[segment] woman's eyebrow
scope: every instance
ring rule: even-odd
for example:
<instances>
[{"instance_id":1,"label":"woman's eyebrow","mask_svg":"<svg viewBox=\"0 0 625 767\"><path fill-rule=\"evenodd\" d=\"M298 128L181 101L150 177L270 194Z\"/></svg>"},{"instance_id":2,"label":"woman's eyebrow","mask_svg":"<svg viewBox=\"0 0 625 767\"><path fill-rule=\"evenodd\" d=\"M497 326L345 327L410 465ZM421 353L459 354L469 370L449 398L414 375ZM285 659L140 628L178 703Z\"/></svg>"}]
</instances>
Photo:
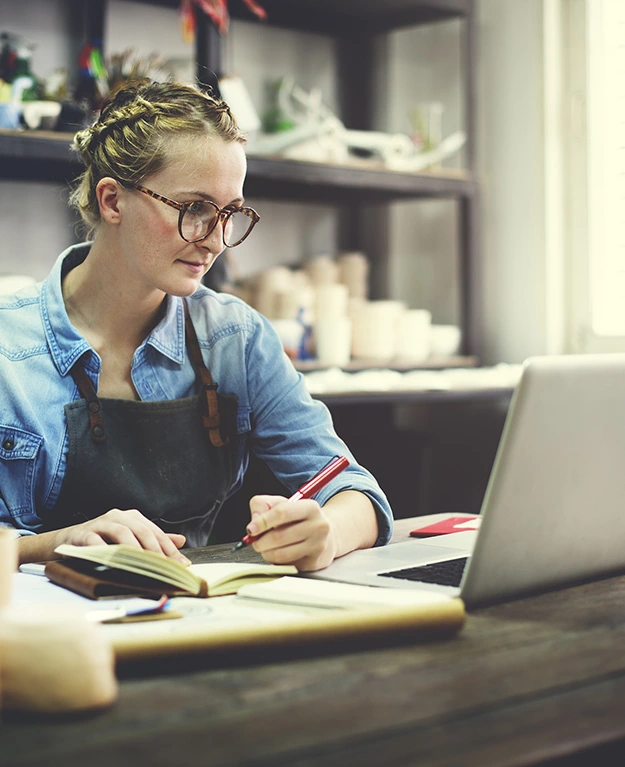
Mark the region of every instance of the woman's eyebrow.
<instances>
[{"instance_id":1,"label":"woman's eyebrow","mask_svg":"<svg viewBox=\"0 0 625 767\"><path fill-rule=\"evenodd\" d=\"M201 191L190 191L185 193L186 194L192 196L196 196L204 199L204 200L213 202L213 197ZM245 201L243 197L237 197L230 201L225 207L235 204L241 204Z\"/></svg>"}]
</instances>

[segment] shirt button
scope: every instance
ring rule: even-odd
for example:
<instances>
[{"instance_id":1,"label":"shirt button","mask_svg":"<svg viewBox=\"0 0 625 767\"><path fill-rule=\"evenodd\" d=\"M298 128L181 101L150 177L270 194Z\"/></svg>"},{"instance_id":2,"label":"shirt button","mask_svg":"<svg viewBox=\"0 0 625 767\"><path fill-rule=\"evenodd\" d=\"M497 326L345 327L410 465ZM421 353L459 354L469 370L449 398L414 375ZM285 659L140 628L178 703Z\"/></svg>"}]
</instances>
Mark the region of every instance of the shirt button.
<instances>
[{"instance_id":1,"label":"shirt button","mask_svg":"<svg viewBox=\"0 0 625 767\"><path fill-rule=\"evenodd\" d=\"M14 440L10 438L7 438L3 441L2 446L5 450L10 451L14 448L15 444Z\"/></svg>"}]
</instances>

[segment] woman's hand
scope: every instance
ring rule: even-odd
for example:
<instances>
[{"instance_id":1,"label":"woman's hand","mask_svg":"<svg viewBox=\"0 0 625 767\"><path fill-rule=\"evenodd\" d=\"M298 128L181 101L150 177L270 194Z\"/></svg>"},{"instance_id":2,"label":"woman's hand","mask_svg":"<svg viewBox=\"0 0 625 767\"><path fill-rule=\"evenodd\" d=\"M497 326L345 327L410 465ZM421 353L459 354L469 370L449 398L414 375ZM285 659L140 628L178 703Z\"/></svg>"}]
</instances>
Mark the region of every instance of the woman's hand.
<instances>
[{"instance_id":1,"label":"woman's hand","mask_svg":"<svg viewBox=\"0 0 625 767\"><path fill-rule=\"evenodd\" d=\"M330 520L316 501L310 499L295 501L290 501L283 496L259 495L253 497L250 501L251 520L247 527L248 534L262 536L252 544L254 549L261 554L265 560L273 564L293 564L300 570L317 570L328 566L337 554L334 530Z\"/></svg>"},{"instance_id":2,"label":"woman's hand","mask_svg":"<svg viewBox=\"0 0 625 767\"><path fill-rule=\"evenodd\" d=\"M188 565L190 561L178 550L185 544L185 536L162 531L157 525L135 509L125 510L113 509L89 521L58 530L33 536L22 537L19 542L19 555L20 563L35 561L43 561L55 558L54 549L62 543L77 545L123 544L152 551L170 557Z\"/></svg>"},{"instance_id":3,"label":"woman's hand","mask_svg":"<svg viewBox=\"0 0 625 767\"><path fill-rule=\"evenodd\" d=\"M252 518L247 528L250 535L262 535L252 546L267 561L274 564L292 564L302 571L318 570L328 566L336 558L356 549L368 548L374 545L378 536L378 528L375 510L371 501L367 495L358 491L346 490L331 497L322 508L313 500L291 501L281 496L259 495L249 500Z\"/></svg>"}]
</instances>

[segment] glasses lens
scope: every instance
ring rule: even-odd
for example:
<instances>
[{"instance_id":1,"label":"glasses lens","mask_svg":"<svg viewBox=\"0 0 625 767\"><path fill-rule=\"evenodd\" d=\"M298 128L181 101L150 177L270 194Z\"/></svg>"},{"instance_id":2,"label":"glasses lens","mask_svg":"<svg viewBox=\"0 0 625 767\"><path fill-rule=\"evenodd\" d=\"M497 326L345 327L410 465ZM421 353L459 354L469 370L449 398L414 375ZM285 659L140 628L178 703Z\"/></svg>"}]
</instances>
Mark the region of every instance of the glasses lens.
<instances>
[{"instance_id":1,"label":"glasses lens","mask_svg":"<svg viewBox=\"0 0 625 767\"><path fill-rule=\"evenodd\" d=\"M186 209L182 219L181 230L183 238L190 242L202 240L215 228L219 214L219 209L213 204L207 201L194 203ZM238 210L228 215L223 228L223 239L226 246L233 247L243 240L254 225L254 215L249 215L242 210Z\"/></svg>"},{"instance_id":2,"label":"glasses lens","mask_svg":"<svg viewBox=\"0 0 625 767\"><path fill-rule=\"evenodd\" d=\"M182 219L181 228L182 235L184 239L191 242L200 240L209 234L215 225L218 213L218 209L209 202L201 202L199 201L194 203L186 209Z\"/></svg>"},{"instance_id":3,"label":"glasses lens","mask_svg":"<svg viewBox=\"0 0 625 767\"><path fill-rule=\"evenodd\" d=\"M246 237L247 234L254 224L254 219L243 211L234 211L228 218L224 228L224 243L229 247L233 247Z\"/></svg>"}]
</instances>

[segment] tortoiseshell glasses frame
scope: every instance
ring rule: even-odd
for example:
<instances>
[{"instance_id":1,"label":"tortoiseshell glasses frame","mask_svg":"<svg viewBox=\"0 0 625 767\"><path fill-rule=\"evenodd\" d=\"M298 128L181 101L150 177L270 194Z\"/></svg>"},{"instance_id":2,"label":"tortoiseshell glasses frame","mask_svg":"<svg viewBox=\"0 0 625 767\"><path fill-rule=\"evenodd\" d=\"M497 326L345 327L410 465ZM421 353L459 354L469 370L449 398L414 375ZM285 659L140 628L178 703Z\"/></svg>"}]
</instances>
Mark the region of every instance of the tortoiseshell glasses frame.
<instances>
[{"instance_id":1,"label":"tortoiseshell glasses frame","mask_svg":"<svg viewBox=\"0 0 625 767\"><path fill-rule=\"evenodd\" d=\"M136 184L131 187L179 211L178 224L178 230L182 239L189 243L200 242L208 237L214 230L218 223L222 222L222 237L224 245L231 248L237 246L247 238L256 224L260 219L260 215L250 207L235 207L222 209L213 202L206 200L199 200L181 203L170 199L143 186Z\"/></svg>"}]
</instances>

